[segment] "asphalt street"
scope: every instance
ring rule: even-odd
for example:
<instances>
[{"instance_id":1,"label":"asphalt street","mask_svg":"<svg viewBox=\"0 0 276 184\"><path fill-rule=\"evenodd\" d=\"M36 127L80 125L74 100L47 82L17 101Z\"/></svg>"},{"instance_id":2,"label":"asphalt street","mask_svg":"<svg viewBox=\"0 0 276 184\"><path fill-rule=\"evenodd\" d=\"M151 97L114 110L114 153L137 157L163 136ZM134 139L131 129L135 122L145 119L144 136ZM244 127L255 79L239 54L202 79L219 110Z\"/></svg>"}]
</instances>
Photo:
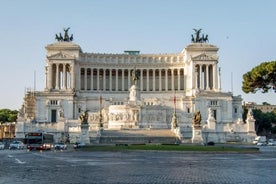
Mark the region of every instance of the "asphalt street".
<instances>
[{"instance_id":1,"label":"asphalt street","mask_svg":"<svg viewBox=\"0 0 276 184\"><path fill-rule=\"evenodd\" d=\"M276 146L269 148L262 148L262 153L243 154L225 153L221 154L205 153L173 152L144 151L106 152L86 152L78 150L54 151L46 151L42 152L36 151L27 152L26 150L0 150L0 183L6 184L25 183L31 184L34 183L44 184L53 183L68 183L72 184L81 183L160 183L180 183L233 184L243 183L250 184L255 184L260 183L265 184L275 184L276 180Z\"/></svg>"}]
</instances>

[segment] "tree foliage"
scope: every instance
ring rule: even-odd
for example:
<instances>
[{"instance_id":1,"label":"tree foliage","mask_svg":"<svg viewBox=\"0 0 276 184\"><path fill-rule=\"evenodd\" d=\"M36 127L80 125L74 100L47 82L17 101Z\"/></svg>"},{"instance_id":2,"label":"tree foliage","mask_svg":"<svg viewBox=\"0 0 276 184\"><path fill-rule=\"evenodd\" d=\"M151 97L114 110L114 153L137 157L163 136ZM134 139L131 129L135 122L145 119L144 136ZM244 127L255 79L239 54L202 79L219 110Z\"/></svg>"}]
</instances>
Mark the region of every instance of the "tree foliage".
<instances>
[{"instance_id":1,"label":"tree foliage","mask_svg":"<svg viewBox=\"0 0 276 184\"><path fill-rule=\"evenodd\" d=\"M267 93L270 89L274 90L275 93L276 91L276 61L271 61L269 62L264 62L259 65L255 67L250 71L243 75L243 77L242 90L246 93L254 93L259 90L260 90L264 93Z\"/></svg>"},{"instance_id":2,"label":"tree foliage","mask_svg":"<svg viewBox=\"0 0 276 184\"><path fill-rule=\"evenodd\" d=\"M17 118L18 111L16 110L4 109L0 109L0 122L16 122Z\"/></svg>"},{"instance_id":3,"label":"tree foliage","mask_svg":"<svg viewBox=\"0 0 276 184\"><path fill-rule=\"evenodd\" d=\"M253 109L254 120L255 119L256 120L255 124L255 128L257 135L267 135L271 133L272 131L272 124L276 122L276 115L272 112L263 113L261 110L257 109Z\"/></svg>"}]
</instances>

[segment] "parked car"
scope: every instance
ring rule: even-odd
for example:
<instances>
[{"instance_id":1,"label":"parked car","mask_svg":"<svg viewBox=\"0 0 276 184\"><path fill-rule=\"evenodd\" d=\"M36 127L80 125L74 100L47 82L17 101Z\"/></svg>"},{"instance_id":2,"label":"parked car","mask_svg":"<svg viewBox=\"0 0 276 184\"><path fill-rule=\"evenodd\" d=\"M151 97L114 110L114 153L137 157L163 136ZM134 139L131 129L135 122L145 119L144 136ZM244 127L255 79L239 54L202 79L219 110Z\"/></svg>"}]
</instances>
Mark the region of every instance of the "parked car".
<instances>
[{"instance_id":1,"label":"parked car","mask_svg":"<svg viewBox=\"0 0 276 184\"><path fill-rule=\"evenodd\" d=\"M85 143L80 142L76 142L74 145L74 149L80 148L85 146Z\"/></svg>"},{"instance_id":2,"label":"parked car","mask_svg":"<svg viewBox=\"0 0 276 184\"><path fill-rule=\"evenodd\" d=\"M14 141L10 143L9 147L10 151L12 149L24 149L24 143L21 141Z\"/></svg>"},{"instance_id":3,"label":"parked car","mask_svg":"<svg viewBox=\"0 0 276 184\"><path fill-rule=\"evenodd\" d=\"M214 146L216 144L212 141L211 141L206 144L209 146Z\"/></svg>"},{"instance_id":4,"label":"parked car","mask_svg":"<svg viewBox=\"0 0 276 184\"><path fill-rule=\"evenodd\" d=\"M58 150L66 150L67 149L67 145L64 143L63 143L59 142L61 143L56 143L54 146L55 149Z\"/></svg>"},{"instance_id":5,"label":"parked car","mask_svg":"<svg viewBox=\"0 0 276 184\"><path fill-rule=\"evenodd\" d=\"M3 142L0 142L0 150L2 150L6 147L5 146Z\"/></svg>"},{"instance_id":6,"label":"parked car","mask_svg":"<svg viewBox=\"0 0 276 184\"><path fill-rule=\"evenodd\" d=\"M255 145L260 146L265 146L267 144L263 142L259 142Z\"/></svg>"}]
</instances>

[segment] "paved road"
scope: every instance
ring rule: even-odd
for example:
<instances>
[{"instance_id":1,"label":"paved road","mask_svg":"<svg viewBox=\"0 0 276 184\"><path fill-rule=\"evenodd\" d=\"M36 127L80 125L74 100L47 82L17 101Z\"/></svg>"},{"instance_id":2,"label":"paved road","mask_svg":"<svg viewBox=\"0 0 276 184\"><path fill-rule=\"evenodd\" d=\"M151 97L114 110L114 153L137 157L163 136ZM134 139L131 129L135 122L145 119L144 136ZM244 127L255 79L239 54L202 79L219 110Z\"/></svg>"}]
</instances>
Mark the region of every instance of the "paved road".
<instances>
[{"instance_id":1,"label":"paved road","mask_svg":"<svg viewBox=\"0 0 276 184\"><path fill-rule=\"evenodd\" d=\"M137 183L194 183L219 184L258 183L275 184L276 180L276 149L270 149L264 148L264 152L257 154L206 154L175 152L158 152L154 151L148 152L141 151L133 152L87 152L70 150L66 151L28 152L25 150L0 150L0 183L11 184L17 183L40 184L53 183L57 184L64 183Z\"/></svg>"}]
</instances>

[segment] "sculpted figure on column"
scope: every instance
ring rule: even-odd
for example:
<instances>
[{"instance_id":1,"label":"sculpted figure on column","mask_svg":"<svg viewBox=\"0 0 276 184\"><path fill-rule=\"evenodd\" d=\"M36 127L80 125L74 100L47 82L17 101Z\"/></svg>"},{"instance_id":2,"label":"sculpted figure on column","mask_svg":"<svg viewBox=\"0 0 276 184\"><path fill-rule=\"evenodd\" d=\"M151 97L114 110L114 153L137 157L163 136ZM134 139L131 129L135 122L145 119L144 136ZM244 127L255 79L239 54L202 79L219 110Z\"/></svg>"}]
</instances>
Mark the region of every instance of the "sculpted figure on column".
<instances>
[{"instance_id":1,"label":"sculpted figure on column","mask_svg":"<svg viewBox=\"0 0 276 184\"><path fill-rule=\"evenodd\" d=\"M193 118L193 126L196 128L200 128L201 126L201 116L200 111L197 111Z\"/></svg>"},{"instance_id":2,"label":"sculpted figure on column","mask_svg":"<svg viewBox=\"0 0 276 184\"><path fill-rule=\"evenodd\" d=\"M137 71L136 66L132 71L132 80L134 85L136 85L137 81L138 79L139 81L139 76L140 74L138 70Z\"/></svg>"}]
</instances>

